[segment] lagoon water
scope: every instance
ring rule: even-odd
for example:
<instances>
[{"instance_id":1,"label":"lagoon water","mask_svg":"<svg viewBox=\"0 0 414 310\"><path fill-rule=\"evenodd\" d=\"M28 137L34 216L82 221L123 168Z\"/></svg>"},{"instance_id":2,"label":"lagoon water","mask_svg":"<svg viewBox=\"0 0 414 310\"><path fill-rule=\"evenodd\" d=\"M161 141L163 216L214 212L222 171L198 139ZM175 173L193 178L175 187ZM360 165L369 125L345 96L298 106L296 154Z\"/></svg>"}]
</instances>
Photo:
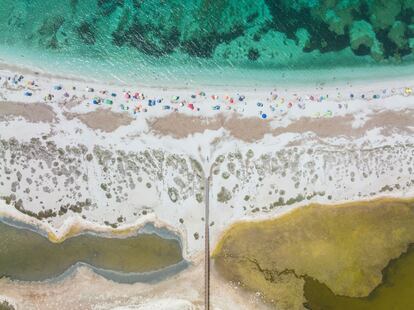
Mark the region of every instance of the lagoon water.
<instances>
[{"instance_id":1,"label":"lagoon water","mask_svg":"<svg viewBox=\"0 0 414 310\"><path fill-rule=\"evenodd\" d=\"M98 273L117 282L149 282L162 278L160 272L151 274L151 272L164 271L167 276L184 269L186 265L182 256L180 242L175 238L164 238L166 233L156 234L154 230L147 233L143 232L127 238L113 238L87 233L70 238L61 243L52 243L47 238L27 227L21 228L0 221L0 277L7 277L14 280L35 281L40 281L52 279L67 273L79 265L86 265Z\"/></svg>"},{"instance_id":2,"label":"lagoon water","mask_svg":"<svg viewBox=\"0 0 414 310\"><path fill-rule=\"evenodd\" d=\"M268 303L280 309L301 309L303 304L309 309L316 310L336 309L340 310L351 309L371 310L376 309L414 309L413 291L414 255L413 247L405 254L408 245L414 243L414 200L388 199L379 199L374 201L356 202L340 205L311 205L300 208L276 219L259 222L244 222L235 224L226 232L213 253L215 264L222 276L254 292L260 291Z\"/></svg>"},{"instance_id":3,"label":"lagoon water","mask_svg":"<svg viewBox=\"0 0 414 310\"><path fill-rule=\"evenodd\" d=\"M314 81L313 70L323 70L317 74L322 81L334 78L393 76L399 76L413 72L406 68L412 63L414 42L413 2L408 0L400 1L360 0L348 1L304 0L298 1L276 0L166 0L68 0L56 1L34 0L2 0L0 14L0 58L5 62L34 67L57 73L66 73L125 83L136 81L150 85L158 83L190 83L243 84L254 80L257 84L279 82L284 80L299 82Z\"/></svg>"},{"instance_id":4,"label":"lagoon water","mask_svg":"<svg viewBox=\"0 0 414 310\"><path fill-rule=\"evenodd\" d=\"M408 252L403 254L399 258L392 261L390 263L383 272L383 281L375 290L370 293L368 297L356 298L335 295L328 287L311 278L306 278L304 289L304 293L307 300L306 307L313 310L322 310L326 309L337 310L378 310L401 309L413 309L414 305L414 300L413 295L414 289L414 248L411 246Z\"/></svg>"}]
</instances>

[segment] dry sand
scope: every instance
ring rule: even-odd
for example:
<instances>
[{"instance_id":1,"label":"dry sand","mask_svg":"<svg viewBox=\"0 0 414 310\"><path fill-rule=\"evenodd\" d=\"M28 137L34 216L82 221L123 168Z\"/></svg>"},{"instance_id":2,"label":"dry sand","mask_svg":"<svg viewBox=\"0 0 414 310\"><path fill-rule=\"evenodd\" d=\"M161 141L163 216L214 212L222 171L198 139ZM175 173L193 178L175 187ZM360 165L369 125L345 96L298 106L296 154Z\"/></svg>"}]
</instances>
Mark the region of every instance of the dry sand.
<instances>
[{"instance_id":1,"label":"dry sand","mask_svg":"<svg viewBox=\"0 0 414 310\"><path fill-rule=\"evenodd\" d=\"M353 127L352 124L355 120L354 116L350 114L328 118L317 118L303 117L285 127L272 128L269 120L263 120L256 117L243 118L235 115L227 118L221 115L212 118L188 116L180 113L175 113L148 121L150 130L156 134L161 135L169 135L177 139L185 138L195 133L202 133L206 130L218 130L222 127L229 132L232 137L247 142L254 142L263 138L265 134L271 134L275 136L287 133L297 133L312 132L322 138L339 136L358 137L362 136L368 131L377 128L382 128L381 134L385 135L389 135L395 130L412 131L409 127L414 124L414 110L408 109L401 111L380 111L369 116L368 120L360 127Z\"/></svg>"},{"instance_id":2,"label":"dry sand","mask_svg":"<svg viewBox=\"0 0 414 310\"><path fill-rule=\"evenodd\" d=\"M407 109L403 111L384 111L369 115L369 119L360 127L353 127L352 124L355 119L353 115L338 116L330 118L320 118L322 119L304 117L293 123L285 127L278 128L272 131L272 135L278 135L289 132L295 133L312 132L321 138L341 136L345 136L357 138L362 136L368 131L377 128L382 128L381 133L386 136L391 134L395 130L412 132L412 130L407 127L414 125L414 110L409 110Z\"/></svg>"},{"instance_id":3,"label":"dry sand","mask_svg":"<svg viewBox=\"0 0 414 310\"><path fill-rule=\"evenodd\" d=\"M98 129L104 132L109 133L114 131L120 127L129 125L133 120L127 113L117 113L107 109L98 109L94 111L82 114L76 113L64 112L65 117L70 120L76 118L77 118L83 123L90 128L95 130Z\"/></svg>"},{"instance_id":4,"label":"dry sand","mask_svg":"<svg viewBox=\"0 0 414 310\"><path fill-rule=\"evenodd\" d=\"M51 106L49 106L43 103L32 103L28 104L17 102L6 102L0 102L0 120L4 120L12 118L21 117L25 119L30 122L45 122L49 123L56 120L56 115Z\"/></svg>"},{"instance_id":5,"label":"dry sand","mask_svg":"<svg viewBox=\"0 0 414 310\"><path fill-rule=\"evenodd\" d=\"M256 117L250 117L242 118L239 116L234 115L226 118L223 114L213 118L195 117L179 113L173 113L165 117L156 118L148 121L149 127L155 134L162 135L169 135L178 139L187 137L195 133L202 133L206 130L218 130L221 128L228 130L233 137L248 142L252 142L260 139L271 130L269 121L260 119Z\"/></svg>"},{"instance_id":6,"label":"dry sand","mask_svg":"<svg viewBox=\"0 0 414 310\"><path fill-rule=\"evenodd\" d=\"M380 127L382 128L381 133L382 135L387 136L391 135L395 130L400 131L404 130L408 133L412 133L414 131L408 127L414 126L414 109L406 109L401 111L394 111L390 110L377 113L374 117L370 118L365 124L364 127L369 128Z\"/></svg>"}]
</instances>

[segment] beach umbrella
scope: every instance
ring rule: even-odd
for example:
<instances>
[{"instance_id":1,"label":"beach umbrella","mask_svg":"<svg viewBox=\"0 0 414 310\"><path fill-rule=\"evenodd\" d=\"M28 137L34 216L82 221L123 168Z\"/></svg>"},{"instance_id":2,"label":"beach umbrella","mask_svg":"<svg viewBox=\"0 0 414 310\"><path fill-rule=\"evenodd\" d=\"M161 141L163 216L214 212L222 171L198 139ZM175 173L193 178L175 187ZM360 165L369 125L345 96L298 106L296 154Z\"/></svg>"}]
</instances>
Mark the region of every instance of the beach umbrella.
<instances>
[{"instance_id":1,"label":"beach umbrella","mask_svg":"<svg viewBox=\"0 0 414 310\"><path fill-rule=\"evenodd\" d=\"M331 110L327 110L327 112L325 114L326 117L328 117L332 116L332 111Z\"/></svg>"}]
</instances>

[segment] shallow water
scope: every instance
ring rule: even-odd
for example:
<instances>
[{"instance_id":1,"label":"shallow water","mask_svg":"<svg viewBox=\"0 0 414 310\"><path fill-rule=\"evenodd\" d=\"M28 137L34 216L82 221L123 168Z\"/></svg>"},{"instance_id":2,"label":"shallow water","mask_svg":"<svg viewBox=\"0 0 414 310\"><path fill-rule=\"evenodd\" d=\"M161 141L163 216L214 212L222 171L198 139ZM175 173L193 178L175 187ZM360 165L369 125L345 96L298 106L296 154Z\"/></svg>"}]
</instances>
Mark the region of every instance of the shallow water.
<instances>
[{"instance_id":1,"label":"shallow water","mask_svg":"<svg viewBox=\"0 0 414 310\"><path fill-rule=\"evenodd\" d=\"M35 0L3 0L0 12L0 57L6 60L44 68L48 70L87 74L97 78L124 81L136 80L145 83L154 83L158 81L178 81L186 83L201 79L224 83L230 79L251 81L262 77L263 82L268 80L277 81L287 76L294 80L315 69L334 69L333 76L337 68L363 67L362 73L371 68L412 63L412 51L414 44L413 2L408 0L397 1L365 0L346 1L310 0L306 1L266 0L249 1L245 0L146 0L67 0L57 1ZM288 74L296 70L303 70L301 75ZM396 71L402 67L398 66L382 71Z\"/></svg>"},{"instance_id":2,"label":"shallow water","mask_svg":"<svg viewBox=\"0 0 414 310\"><path fill-rule=\"evenodd\" d=\"M249 290L261 293L265 300L279 309L299 309L309 300L312 309L373 309L380 304L390 305L394 299L403 298L406 305L414 305L414 299L409 294L413 289L411 281L405 274L411 275L414 270L414 255L410 252L401 273L398 268L388 270L384 281L381 272L388 264L390 260L400 256L414 240L414 200L382 199L373 201L349 203L342 205L310 205L296 210L279 218L260 222L245 222L236 224L225 233L214 251L214 262L221 275ZM390 286L394 285L402 289L390 290ZM346 299L332 294L350 296ZM387 307L378 309L409 309ZM374 290L383 280L385 284ZM356 298L369 295L373 291L369 298Z\"/></svg>"},{"instance_id":3,"label":"shallow water","mask_svg":"<svg viewBox=\"0 0 414 310\"><path fill-rule=\"evenodd\" d=\"M392 261L383 272L384 280L368 297L362 298L354 298L343 296L337 296L325 285L311 278L306 278L304 289L304 293L307 300L306 307L313 310L323 310L327 309L338 310L367 310L414 309L414 249L412 246L410 250L399 258Z\"/></svg>"},{"instance_id":4,"label":"shallow water","mask_svg":"<svg viewBox=\"0 0 414 310\"><path fill-rule=\"evenodd\" d=\"M143 280L151 280L150 274L140 278L139 274L162 270L167 268L167 273L171 274L174 270L171 266L179 265L178 271L184 267L179 240L170 238L166 239L154 233L142 233L126 238L112 238L95 235L88 233L70 238L61 243L52 243L45 237L38 233L26 228L18 228L0 221L0 277L5 276L14 280L39 281L55 278L65 273L79 263L89 266L97 272L109 278L119 279L119 282L132 282Z\"/></svg>"}]
</instances>

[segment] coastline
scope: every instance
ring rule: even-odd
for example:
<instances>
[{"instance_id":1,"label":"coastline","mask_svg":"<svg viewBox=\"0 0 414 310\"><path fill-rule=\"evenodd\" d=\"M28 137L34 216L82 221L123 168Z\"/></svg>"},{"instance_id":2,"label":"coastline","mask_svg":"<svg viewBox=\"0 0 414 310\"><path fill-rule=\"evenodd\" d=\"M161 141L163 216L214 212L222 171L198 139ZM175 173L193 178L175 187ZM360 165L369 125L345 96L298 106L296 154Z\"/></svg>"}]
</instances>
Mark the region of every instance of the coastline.
<instances>
[{"instance_id":1,"label":"coastline","mask_svg":"<svg viewBox=\"0 0 414 310\"><path fill-rule=\"evenodd\" d=\"M3 46L0 50L0 69L57 79L124 87L138 86L142 88L151 89L167 88L174 89L210 88L226 90L235 89L241 90L256 89L267 89L277 86L292 90L298 87L304 89L324 86L341 87L351 84L361 86L385 84L390 81L402 82L412 78L413 63L406 65L395 63L374 64L369 62L364 66L362 62L354 65L344 65L333 68L322 69L317 67L306 69L301 68L255 67L244 65L237 69L229 64L213 65L214 69L204 70L200 64L194 63L163 64L157 67L152 64L145 72L145 78L138 72L131 77L131 72L135 71L133 65L125 68L123 72L113 64L109 63L106 66L99 61L92 59L84 59L76 64L69 63L65 66L61 64L63 59L57 54L43 55L43 52L36 52L31 56L20 54L17 47L12 48ZM169 67L174 72L167 76L163 76L162 70ZM182 69L176 71L176 64ZM37 62L37 66L32 65ZM160 72L159 77L156 72Z\"/></svg>"},{"instance_id":2,"label":"coastline","mask_svg":"<svg viewBox=\"0 0 414 310\"><path fill-rule=\"evenodd\" d=\"M149 217L127 225L116 228L116 229L102 225L98 225L78 217L73 217L66 219L64 223L59 227L54 227L28 216L22 214L13 209L11 213L9 209L2 200L0 203L0 221L8 225L23 229L27 229L46 237L50 242L57 243L61 243L70 238L85 234L95 234L103 237L112 238L126 238L140 234L149 234L153 233L164 239L172 239L177 240L181 244L183 241L178 234L178 231L164 223L157 221L155 217Z\"/></svg>"}]
</instances>

